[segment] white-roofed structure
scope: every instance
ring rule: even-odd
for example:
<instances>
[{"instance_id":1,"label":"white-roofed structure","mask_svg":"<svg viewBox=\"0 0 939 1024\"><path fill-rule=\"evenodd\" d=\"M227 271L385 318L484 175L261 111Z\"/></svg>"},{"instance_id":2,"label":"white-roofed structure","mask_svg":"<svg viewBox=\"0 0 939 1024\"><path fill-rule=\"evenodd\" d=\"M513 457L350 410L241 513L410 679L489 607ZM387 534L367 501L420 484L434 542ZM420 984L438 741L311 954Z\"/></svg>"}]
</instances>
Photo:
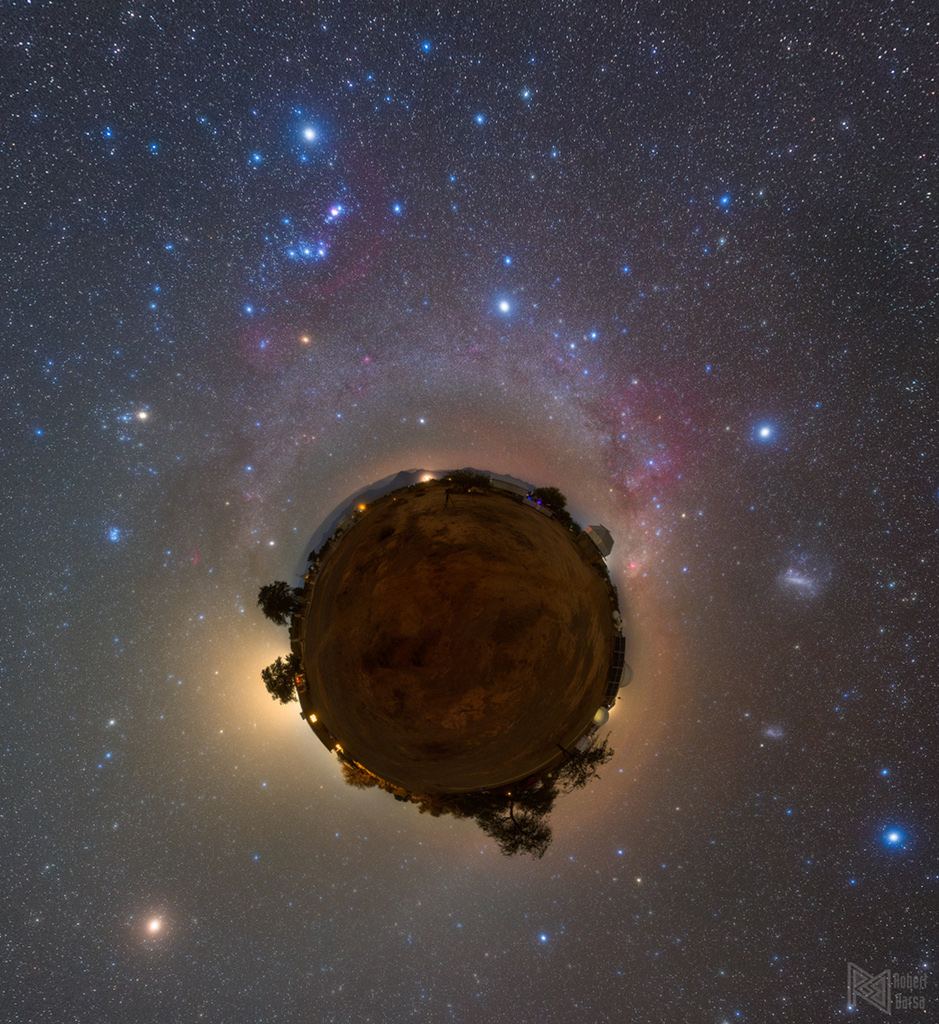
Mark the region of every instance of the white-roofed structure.
<instances>
[{"instance_id":1,"label":"white-roofed structure","mask_svg":"<svg viewBox=\"0 0 939 1024\"><path fill-rule=\"evenodd\" d=\"M529 492L528 488L507 480L494 476L490 477L492 487L498 491L518 497L525 498Z\"/></svg>"},{"instance_id":2,"label":"white-roofed structure","mask_svg":"<svg viewBox=\"0 0 939 1024\"><path fill-rule=\"evenodd\" d=\"M584 531L594 543L602 556L605 557L609 555L613 547L614 541L608 529L604 525L597 524L587 526Z\"/></svg>"}]
</instances>

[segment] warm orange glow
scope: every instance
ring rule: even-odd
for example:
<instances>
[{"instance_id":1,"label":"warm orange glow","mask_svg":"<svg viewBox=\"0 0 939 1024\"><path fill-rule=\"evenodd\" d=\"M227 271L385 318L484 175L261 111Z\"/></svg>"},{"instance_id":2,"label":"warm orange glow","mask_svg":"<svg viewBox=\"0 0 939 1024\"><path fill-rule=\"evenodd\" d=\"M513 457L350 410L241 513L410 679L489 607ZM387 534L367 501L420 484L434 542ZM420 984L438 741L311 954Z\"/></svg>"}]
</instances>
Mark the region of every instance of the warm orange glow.
<instances>
[{"instance_id":1,"label":"warm orange glow","mask_svg":"<svg viewBox=\"0 0 939 1024\"><path fill-rule=\"evenodd\" d=\"M300 338L301 343L308 344L312 341L309 335L302 335Z\"/></svg>"},{"instance_id":2,"label":"warm orange glow","mask_svg":"<svg viewBox=\"0 0 939 1024\"><path fill-rule=\"evenodd\" d=\"M157 918L153 918L148 922L147 929L151 934L156 934L161 930L162 926L161 920Z\"/></svg>"}]
</instances>

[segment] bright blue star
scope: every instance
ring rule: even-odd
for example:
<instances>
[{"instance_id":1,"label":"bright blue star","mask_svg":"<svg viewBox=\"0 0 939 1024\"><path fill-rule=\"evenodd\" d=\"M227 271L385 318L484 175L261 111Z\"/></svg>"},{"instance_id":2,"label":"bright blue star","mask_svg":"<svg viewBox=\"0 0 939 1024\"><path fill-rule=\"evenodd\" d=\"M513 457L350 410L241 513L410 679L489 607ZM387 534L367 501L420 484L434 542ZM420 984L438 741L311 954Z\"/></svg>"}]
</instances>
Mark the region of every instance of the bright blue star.
<instances>
[{"instance_id":1,"label":"bright blue star","mask_svg":"<svg viewBox=\"0 0 939 1024\"><path fill-rule=\"evenodd\" d=\"M773 425L767 423L763 423L754 427L753 436L758 442L767 443L771 441L775 438L776 430Z\"/></svg>"},{"instance_id":2,"label":"bright blue star","mask_svg":"<svg viewBox=\"0 0 939 1024\"><path fill-rule=\"evenodd\" d=\"M120 539L120 530L116 527L111 527L108 534L110 542L118 542Z\"/></svg>"},{"instance_id":3,"label":"bright blue star","mask_svg":"<svg viewBox=\"0 0 939 1024\"><path fill-rule=\"evenodd\" d=\"M883 768L879 771L882 776L886 776L889 775L889 769L887 768Z\"/></svg>"},{"instance_id":4,"label":"bright blue star","mask_svg":"<svg viewBox=\"0 0 939 1024\"><path fill-rule=\"evenodd\" d=\"M503 259L506 266L511 265L513 261L512 257L509 255L505 255Z\"/></svg>"},{"instance_id":5,"label":"bright blue star","mask_svg":"<svg viewBox=\"0 0 939 1024\"><path fill-rule=\"evenodd\" d=\"M622 272L625 276L625 274L629 274L631 268L627 265L622 267Z\"/></svg>"},{"instance_id":6,"label":"bright blue star","mask_svg":"<svg viewBox=\"0 0 939 1024\"><path fill-rule=\"evenodd\" d=\"M538 937L542 943L546 943L548 941L548 937L546 934L542 934Z\"/></svg>"},{"instance_id":7,"label":"bright blue star","mask_svg":"<svg viewBox=\"0 0 939 1024\"><path fill-rule=\"evenodd\" d=\"M497 304L498 311L503 314L508 314L511 310L511 305L509 301L505 299L500 299Z\"/></svg>"},{"instance_id":8,"label":"bright blue star","mask_svg":"<svg viewBox=\"0 0 939 1024\"><path fill-rule=\"evenodd\" d=\"M885 832L883 838L884 843L891 847L898 847L903 843L904 835L900 830L894 828Z\"/></svg>"},{"instance_id":9,"label":"bright blue star","mask_svg":"<svg viewBox=\"0 0 939 1024\"><path fill-rule=\"evenodd\" d=\"M105 127L103 131L104 137L109 139L113 137L113 130L109 127Z\"/></svg>"},{"instance_id":10,"label":"bright blue star","mask_svg":"<svg viewBox=\"0 0 939 1024\"><path fill-rule=\"evenodd\" d=\"M255 164L260 164L262 161L262 155L256 152L251 155L251 162Z\"/></svg>"},{"instance_id":11,"label":"bright blue star","mask_svg":"<svg viewBox=\"0 0 939 1024\"><path fill-rule=\"evenodd\" d=\"M482 113L478 113L475 117L475 122L479 125L485 124L485 118Z\"/></svg>"},{"instance_id":12,"label":"bright blue star","mask_svg":"<svg viewBox=\"0 0 939 1024\"><path fill-rule=\"evenodd\" d=\"M431 51L432 45L430 41L425 40L421 44L421 48L423 52L427 53Z\"/></svg>"},{"instance_id":13,"label":"bright blue star","mask_svg":"<svg viewBox=\"0 0 939 1024\"><path fill-rule=\"evenodd\" d=\"M253 314L253 306L249 304L244 306L244 312L249 315Z\"/></svg>"},{"instance_id":14,"label":"bright blue star","mask_svg":"<svg viewBox=\"0 0 939 1024\"><path fill-rule=\"evenodd\" d=\"M402 203L395 203L392 208L393 212L397 215L401 214L403 210Z\"/></svg>"},{"instance_id":15,"label":"bright blue star","mask_svg":"<svg viewBox=\"0 0 939 1024\"><path fill-rule=\"evenodd\" d=\"M727 207L730 203L730 196L726 194L720 198L720 205Z\"/></svg>"}]
</instances>

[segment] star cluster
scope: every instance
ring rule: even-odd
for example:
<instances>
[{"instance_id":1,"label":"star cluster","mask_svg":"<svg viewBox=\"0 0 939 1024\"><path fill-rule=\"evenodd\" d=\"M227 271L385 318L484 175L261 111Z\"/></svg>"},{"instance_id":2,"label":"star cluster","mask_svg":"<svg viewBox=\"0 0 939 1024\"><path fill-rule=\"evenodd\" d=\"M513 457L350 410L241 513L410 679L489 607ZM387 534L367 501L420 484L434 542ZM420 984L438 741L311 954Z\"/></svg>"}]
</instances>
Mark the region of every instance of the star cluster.
<instances>
[{"instance_id":1,"label":"star cluster","mask_svg":"<svg viewBox=\"0 0 939 1024\"><path fill-rule=\"evenodd\" d=\"M936 412L935 25L916 2L835 8L802 4L473 6L146 3L135 8L11 0L3 12L3 422L6 621L2 645L4 999L13 1020L281 1020L624 1021L841 1019L845 960L903 973L930 970L935 953L935 750L939 480ZM606 524L617 541L608 563L625 607L634 680L610 718L613 760L589 792L558 807L553 845L542 861L505 860L468 822L430 819L377 793L350 790L297 715L269 700L258 674L287 644L254 606L259 583L297 577L316 526L354 491L400 469L485 468L564 490L578 522Z\"/></svg>"}]
</instances>

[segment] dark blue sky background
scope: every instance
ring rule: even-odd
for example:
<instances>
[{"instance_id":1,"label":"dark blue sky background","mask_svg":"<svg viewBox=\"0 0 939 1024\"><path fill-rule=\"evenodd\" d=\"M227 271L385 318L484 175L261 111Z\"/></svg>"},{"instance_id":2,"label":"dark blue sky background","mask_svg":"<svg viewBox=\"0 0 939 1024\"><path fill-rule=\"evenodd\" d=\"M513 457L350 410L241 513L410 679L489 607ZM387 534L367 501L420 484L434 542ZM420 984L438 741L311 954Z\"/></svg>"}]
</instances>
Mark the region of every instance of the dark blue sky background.
<instances>
[{"instance_id":1,"label":"dark blue sky background","mask_svg":"<svg viewBox=\"0 0 939 1024\"><path fill-rule=\"evenodd\" d=\"M845 961L907 973L934 962L936 886L935 740L939 486L936 383L936 30L925 4L529 5L519 13L499 5L66 3L9 1L0 15L3 544L2 976L10 1021L611 1021L824 1021L846 1018ZM471 823L430 819L380 793L352 791L293 709L272 704L258 674L287 644L254 606L258 584L293 573L311 533L345 496L400 469L470 465L562 488L580 522L605 522L617 540L609 565L627 611L635 680L610 718L615 759L585 796L558 803L554 843L542 861L504 859Z\"/></svg>"}]
</instances>

